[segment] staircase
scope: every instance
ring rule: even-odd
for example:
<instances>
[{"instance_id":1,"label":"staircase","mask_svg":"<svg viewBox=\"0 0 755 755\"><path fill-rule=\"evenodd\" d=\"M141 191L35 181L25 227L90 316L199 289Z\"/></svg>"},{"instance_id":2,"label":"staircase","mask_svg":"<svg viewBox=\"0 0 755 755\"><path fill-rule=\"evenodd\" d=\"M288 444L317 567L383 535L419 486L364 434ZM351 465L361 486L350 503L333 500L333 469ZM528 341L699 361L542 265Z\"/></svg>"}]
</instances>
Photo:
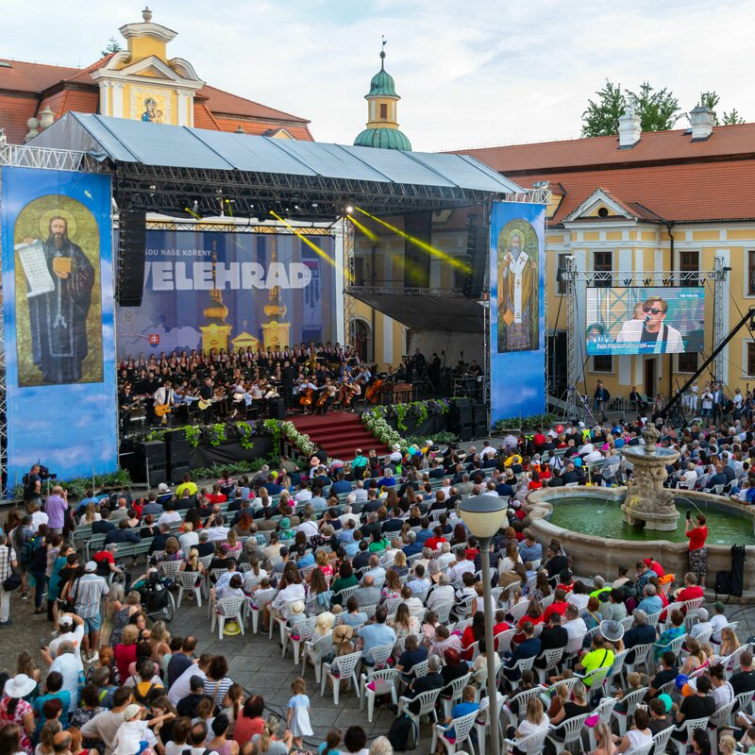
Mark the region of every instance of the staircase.
<instances>
[{"instance_id":1,"label":"staircase","mask_svg":"<svg viewBox=\"0 0 755 755\"><path fill-rule=\"evenodd\" d=\"M355 453L355 449L360 448L366 454L370 449L374 449L381 456L389 453L389 449L383 444L377 441L366 429L358 415L346 412L332 412L324 416L314 415L297 416L290 418L298 431L307 435L322 446L331 458L338 458L344 460L353 460Z\"/></svg>"}]
</instances>

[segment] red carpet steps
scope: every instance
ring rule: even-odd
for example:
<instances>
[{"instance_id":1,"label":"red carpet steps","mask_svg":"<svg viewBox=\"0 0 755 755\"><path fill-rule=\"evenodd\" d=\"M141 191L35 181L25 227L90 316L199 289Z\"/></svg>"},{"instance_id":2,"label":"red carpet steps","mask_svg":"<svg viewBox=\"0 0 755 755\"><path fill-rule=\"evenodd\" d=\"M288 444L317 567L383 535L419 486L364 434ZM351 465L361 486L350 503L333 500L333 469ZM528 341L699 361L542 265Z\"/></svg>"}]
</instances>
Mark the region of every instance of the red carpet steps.
<instances>
[{"instance_id":1,"label":"red carpet steps","mask_svg":"<svg viewBox=\"0 0 755 755\"><path fill-rule=\"evenodd\" d=\"M355 448L361 448L365 455L370 449L374 449L381 456L389 452L388 448L373 437L366 429L360 420L358 415L345 412L333 412L324 416L314 415L297 416L290 419L299 432L309 435L312 440L318 442L332 458L338 458L344 460L350 460L354 458Z\"/></svg>"}]
</instances>

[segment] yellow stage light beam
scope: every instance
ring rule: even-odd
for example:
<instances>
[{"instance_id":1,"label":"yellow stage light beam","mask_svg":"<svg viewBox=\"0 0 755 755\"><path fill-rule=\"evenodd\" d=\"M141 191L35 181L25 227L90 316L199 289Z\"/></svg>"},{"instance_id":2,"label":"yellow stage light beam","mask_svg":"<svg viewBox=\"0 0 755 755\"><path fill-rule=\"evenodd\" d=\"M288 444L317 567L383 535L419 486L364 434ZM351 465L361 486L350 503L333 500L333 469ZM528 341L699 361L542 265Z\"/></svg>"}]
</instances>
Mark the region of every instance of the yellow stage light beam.
<instances>
[{"instance_id":1,"label":"yellow stage light beam","mask_svg":"<svg viewBox=\"0 0 755 755\"><path fill-rule=\"evenodd\" d=\"M234 217L233 213L233 209L232 205L231 200L226 198L224 201L226 205L230 217Z\"/></svg>"},{"instance_id":2,"label":"yellow stage light beam","mask_svg":"<svg viewBox=\"0 0 755 755\"><path fill-rule=\"evenodd\" d=\"M410 235L387 222L373 215L359 207L355 207L355 209L408 241L424 251L447 262L452 266L460 269L465 272L470 273L471 269L467 264L415 237Z\"/></svg>"},{"instance_id":3,"label":"yellow stage light beam","mask_svg":"<svg viewBox=\"0 0 755 755\"><path fill-rule=\"evenodd\" d=\"M379 236L357 220L351 215L347 215L348 220L357 228L369 239L374 242L379 240Z\"/></svg>"},{"instance_id":4,"label":"yellow stage light beam","mask_svg":"<svg viewBox=\"0 0 755 755\"><path fill-rule=\"evenodd\" d=\"M187 206L184 211L191 215L197 219L201 220L203 218L202 217Z\"/></svg>"},{"instance_id":5,"label":"yellow stage light beam","mask_svg":"<svg viewBox=\"0 0 755 755\"><path fill-rule=\"evenodd\" d=\"M284 225L322 258L331 265L337 268L336 262L332 259L321 249L308 238L274 211L270 209L269 214ZM353 277L347 269L343 269L344 276L347 283L353 283Z\"/></svg>"}]
</instances>

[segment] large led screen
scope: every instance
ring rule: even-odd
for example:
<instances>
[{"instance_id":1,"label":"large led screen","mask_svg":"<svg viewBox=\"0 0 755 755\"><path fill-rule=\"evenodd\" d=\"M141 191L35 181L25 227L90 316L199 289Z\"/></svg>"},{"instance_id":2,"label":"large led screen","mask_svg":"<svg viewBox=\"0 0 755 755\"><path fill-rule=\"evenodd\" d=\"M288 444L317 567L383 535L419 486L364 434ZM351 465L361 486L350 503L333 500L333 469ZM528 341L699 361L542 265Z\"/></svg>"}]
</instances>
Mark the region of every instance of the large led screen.
<instances>
[{"instance_id":1,"label":"large led screen","mask_svg":"<svg viewBox=\"0 0 755 755\"><path fill-rule=\"evenodd\" d=\"M632 355L695 352L702 352L704 339L705 300L703 288L632 287L628 288L588 288L586 300L586 348L588 356L609 355Z\"/></svg>"}]
</instances>

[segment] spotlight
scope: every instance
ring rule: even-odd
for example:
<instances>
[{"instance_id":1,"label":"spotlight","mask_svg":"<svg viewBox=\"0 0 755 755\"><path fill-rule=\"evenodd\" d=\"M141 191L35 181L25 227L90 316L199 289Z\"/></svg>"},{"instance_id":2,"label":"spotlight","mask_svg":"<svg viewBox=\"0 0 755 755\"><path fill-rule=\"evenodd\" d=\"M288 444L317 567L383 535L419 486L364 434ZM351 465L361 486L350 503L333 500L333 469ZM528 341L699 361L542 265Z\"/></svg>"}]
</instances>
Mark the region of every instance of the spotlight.
<instances>
[{"instance_id":1,"label":"spotlight","mask_svg":"<svg viewBox=\"0 0 755 755\"><path fill-rule=\"evenodd\" d=\"M347 205L345 208L345 213L348 215L352 215L354 211L354 209L353 205Z\"/></svg>"}]
</instances>

